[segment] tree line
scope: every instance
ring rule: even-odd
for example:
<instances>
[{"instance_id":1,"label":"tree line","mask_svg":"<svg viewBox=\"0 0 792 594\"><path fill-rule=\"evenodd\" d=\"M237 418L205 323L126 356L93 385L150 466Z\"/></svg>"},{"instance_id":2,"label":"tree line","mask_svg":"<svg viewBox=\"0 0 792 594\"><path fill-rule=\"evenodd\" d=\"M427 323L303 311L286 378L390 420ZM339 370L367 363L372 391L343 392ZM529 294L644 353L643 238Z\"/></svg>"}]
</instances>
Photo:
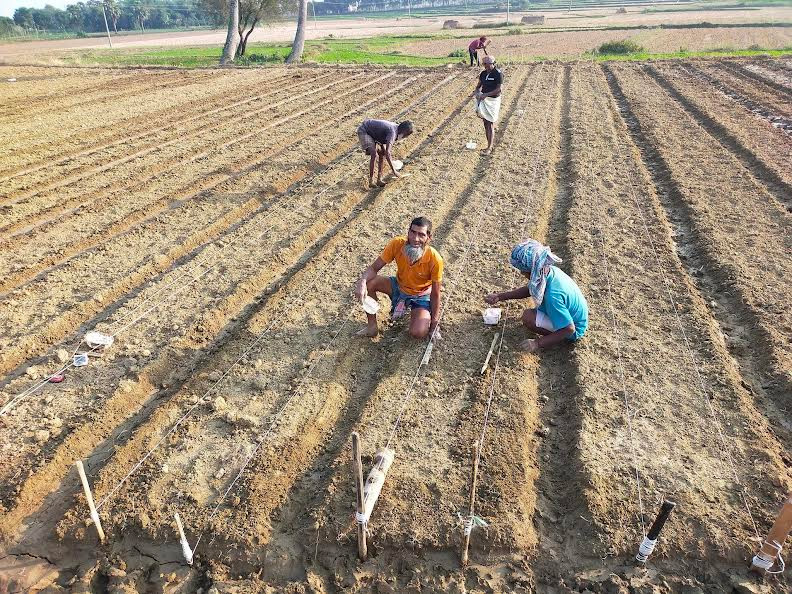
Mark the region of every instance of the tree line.
<instances>
[{"instance_id":1,"label":"tree line","mask_svg":"<svg viewBox=\"0 0 792 594\"><path fill-rule=\"evenodd\" d=\"M225 22L227 15L218 10L215 2L207 0L90 0L68 5L65 10L48 5L41 9L22 7L16 9L12 20L4 16L0 21L0 32L5 34L37 31L51 33L87 33L105 31L103 8L111 31L135 30L196 27L201 26L218 26Z\"/></svg>"}]
</instances>

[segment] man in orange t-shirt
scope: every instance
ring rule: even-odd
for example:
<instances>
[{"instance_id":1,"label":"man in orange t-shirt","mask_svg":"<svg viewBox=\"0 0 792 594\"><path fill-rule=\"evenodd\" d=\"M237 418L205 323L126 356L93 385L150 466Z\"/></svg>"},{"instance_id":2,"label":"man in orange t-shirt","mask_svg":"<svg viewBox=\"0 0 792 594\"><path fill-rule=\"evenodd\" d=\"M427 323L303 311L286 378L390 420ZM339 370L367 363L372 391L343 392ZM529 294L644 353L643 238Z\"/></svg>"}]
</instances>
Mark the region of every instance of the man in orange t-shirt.
<instances>
[{"instance_id":1,"label":"man in orange t-shirt","mask_svg":"<svg viewBox=\"0 0 792 594\"><path fill-rule=\"evenodd\" d=\"M405 313L408 307L411 311L409 330L410 335L420 339L429 335L433 339L438 339L440 334L437 328L439 320L441 287L444 263L438 252L429 245L432 235L432 222L425 217L416 217L410 224L406 238L402 236L391 240L377 259L365 269L355 286L355 295L361 301L369 294L385 293L391 300L391 314L395 320ZM357 333L361 336L374 337L378 334L376 314L367 314L368 325ZM386 277L377 274L385 265L395 260L397 268L396 276Z\"/></svg>"}]
</instances>

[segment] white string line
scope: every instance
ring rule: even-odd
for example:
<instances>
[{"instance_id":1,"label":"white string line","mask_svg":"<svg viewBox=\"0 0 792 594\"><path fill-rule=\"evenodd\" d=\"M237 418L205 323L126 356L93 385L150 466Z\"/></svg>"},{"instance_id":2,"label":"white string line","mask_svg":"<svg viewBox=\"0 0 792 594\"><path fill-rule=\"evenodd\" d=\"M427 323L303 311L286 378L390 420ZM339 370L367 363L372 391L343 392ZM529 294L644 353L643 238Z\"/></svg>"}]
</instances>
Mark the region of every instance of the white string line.
<instances>
[{"instance_id":1,"label":"white string line","mask_svg":"<svg viewBox=\"0 0 792 594\"><path fill-rule=\"evenodd\" d=\"M199 261L189 269L184 271L148 297L134 309L110 324L110 329L140 309L144 305L164 290L176 283L188 274L192 274L194 269L198 268L204 264ZM50 375L46 379L27 389L9 402L0 411L0 416L6 414L14 405L43 387L51 378L69 369L73 365L69 364ZM357 153L357 147L352 147L347 153L323 170L315 174L301 184L299 188L292 191L287 195L292 195L298 191L303 191L308 187L319 177L329 171L331 167L336 167L345 162ZM220 264L219 262L191 280L176 293L171 294L160 302L156 304L118 330L110 335L114 337L147 315L152 311ZM434 90L456 78L456 75L450 75L423 96L412 106L397 114L397 118L402 117L425 102ZM242 239L241 236L222 246L219 253ZM340 180L315 195L314 200L342 181ZM411 77L394 89L389 94L404 86L417 77ZM380 99L376 98L359 107L357 111ZM276 207L288 197L284 196L272 207ZM94 347L87 352L94 352L98 347ZM265 218L269 217L273 213L268 213ZM76 349L82 344L81 340Z\"/></svg>"},{"instance_id":2,"label":"white string line","mask_svg":"<svg viewBox=\"0 0 792 594\"><path fill-rule=\"evenodd\" d=\"M413 394L415 386L419 378L422 366L422 362L434 340L439 327L452 295L453 291L461 275L453 280L440 311L437 324L422 352L418 365L407 390L403 397L399 412L393 427L389 435L385 448L389 448L398 430L403 416L406 411ZM472 235L460 258L455 264L455 269L458 261L460 267L460 271L464 271L464 263L483 223L483 214L494 197L491 192L482 208L481 213L477 218L478 222ZM532 77L539 67L534 67L533 71L526 76L525 83ZM517 127L519 128L524 118L525 110L522 111ZM515 100L514 110L517 109L518 96ZM502 170L498 168L497 174L502 176ZM452 172L448 169L447 176Z\"/></svg>"},{"instance_id":3,"label":"white string line","mask_svg":"<svg viewBox=\"0 0 792 594\"><path fill-rule=\"evenodd\" d=\"M146 453L108 494L104 496L96 506L97 510L120 488L143 463L192 412L224 379L237 364L242 361L254 346L259 343L278 320L275 314L272 321L257 337L254 341L243 353L204 394L196 403L191 406L188 410L154 446ZM325 192L341 183L342 179L325 188L312 198L312 201ZM419 105L429 97L428 93L417 103L398 115L402 116ZM343 159L345 160L355 154L356 149L352 149ZM315 282L325 277L323 273L315 277ZM294 298L289 304L298 302L299 298ZM332 262L328 262L325 271L329 269Z\"/></svg>"},{"instance_id":4,"label":"white string line","mask_svg":"<svg viewBox=\"0 0 792 594\"><path fill-rule=\"evenodd\" d=\"M664 284L671 308L675 315L680 332L699 384L699 391L709 409L722 445L722 450L731 468L734 479L740 489L740 495L755 532L757 538L761 539L758 529L745 494L746 489L740 480L729 446L713 404L707 395L705 384L697 361L691 346L675 301L669 287L669 281L665 269L662 265L657 250L649 232L648 223L637 199L632 171L629 176L631 194L642 221L646 237L652 249L657 267L664 279ZM691 299L695 299L686 283L686 290ZM639 67L638 73L645 78L650 79ZM649 80L649 89L653 81Z\"/></svg>"},{"instance_id":5,"label":"white string line","mask_svg":"<svg viewBox=\"0 0 792 594\"><path fill-rule=\"evenodd\" d=\"M355 311L355 307L349 307L349 312L339 326L336 332L312 364L292 393L285 401L281 407L275 414L269 427L262 435L254 448L250 453L232 482L215 505L196 541L192 551L195 552L212 520L217 514L222 504L227 496L237 483L252 460L266 439L272 432L277 422L287 407L295 398L299 394L301 389L316 367L324 358L329 351ZM324 277L317 277L318 280Z\"/></svg>"},{"instance_id":6,"label":"white string line","mask_svg":"<svg viewBox=\"0 0 792 594\"><path fill-rule=\"evenodd\" d=\"M639 411L632 413L625 375L622 354L620 330L618 323L613 301L613 294L605 241L604 233L599 232L602 249L602 257L608 293L608 303L611 316L617 356L617 366L619 377L619 385L621 386L625 408L625 414L635 479L639 513L639 520L643 537L646 538L645 513L642 495L642 486L638 462L639 458L635 441L633 426L633 420ZM609 118L613 135L613 143L617 148L618 160L629 170L628 161L624 158L618 143L618 134ZM589 162L589 179L594 180L594 161L592 158ZM595 100L592 104L597 105L596 96L592 87L592 93ZM613 228L612 222L608 221L609 229ZM597 235L598 230L592 229L593 235Z\"/></svg>"},{"instance_id":7,"label":"white string line","mask_svg":"<svg viewBox=\"0 0 792 594\"><path fill-rule=\"evenodd\" d=\"M186 275L192 273L191 269L187 268L178 275L148 297L134 309L112 323L111 326L119 323L136 312L148 301L177 282ZM337 166L347 159L347 155L327 168L315 174L308 179L299 184L299 190L303 190L319 176L327 172L331 166ZM390 76L386 75L357 88L352 92L358 91L382 81ZM222 247L218 255L222 253L227 248L243 238L239 237ZM411 77L402 82L396 89L403 87L410 81L415 79L415 77ZM352 112L354 113L364 108L375 100L370 101L356 109ZM276 207L286 199L282 196L272 207ZM193 262L193 268L203 265L203 262ZM293 195L296 191L296 189L289 192L288 195ZM204 253L201 257L208 259L208 254ZM318 104L321 105L333 100L331 99ZM340 119L351 116L351 114L347 114ZM393 91L389 91L386 96ZM314 109L318 106L313 106Z\"/></svg>"},{"instance_id":8,"label":"white string line","mask_svg":"<svg viewBox=\"0 0 792 594\"><path fill-rule=\"evenodd\" d=\"M478 440L477 459L480 468L480 463L494 397L495 387L497 385L499 364L508 323L508 319L512 301L507 301L503 318L503 325L498 342L498 346L494 363L490 388L483 417L482 429ZM525 201L525 207L521 232L521 238L526 234L529 217L529 209L534 195L539 167L539 161L542 148L546 146L549 126L544 125L542 138L535 151L532 176L529 186L529 193ZM513 268L512 273L511 286L515 286L517 269Z\"/></svg>"},{"instance_id":9,"label":"white string line","mask_svg":"<svg viewBox=\"0 0 792 594\"><path fill-rule=\"evenodd\" d=\"M613 301L608 262L606 251L604 235L600 233L600 238L602 245L602 260L603 260L608 293L608 300L616 346L618 374L624 400L629 442L631 447L639 508L639 518L643 536L646 537L646 529L644 519L645 512L643 507L641 483L639 471L637 451L634 436L632 422L633 417L631 412L627 387L622 359L621 342ZM593 164L589 176L593 175Z\"/></svg>"}]
</instances>

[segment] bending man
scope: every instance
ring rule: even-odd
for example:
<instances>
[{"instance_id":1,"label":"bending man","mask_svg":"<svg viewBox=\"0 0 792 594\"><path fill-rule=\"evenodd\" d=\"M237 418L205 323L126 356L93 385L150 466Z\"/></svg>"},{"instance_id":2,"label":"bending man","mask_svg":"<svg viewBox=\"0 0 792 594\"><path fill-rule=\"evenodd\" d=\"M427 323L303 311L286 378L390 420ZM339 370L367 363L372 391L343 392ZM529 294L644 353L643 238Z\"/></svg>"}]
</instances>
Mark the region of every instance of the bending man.
<instances>
[{"instance_id":1,"label":"bending man","mask_svg":"<svg viewBox=\"0 0 792 594\"><path fill-rule=\"evenodd\" d=\"M574 341L584 336L588 323L588 306L583 294L575 282L554 264L563 261L551 252L550 248L533 239L528 239L515 246L511 255L511 264L530 280L527 286L500 293L491 293L484 298L487 303L493 305L501 301L532 297L536 309L526 309L522 315L522 322L531 331L542 336L537 339L529 339L522 342L520 347L529 352L534 352L557 345L565 341Z\"/></svg>"},{"instance_id":2,"label":"bending man","mask_svg":"<svg viewBox=\"0 0 792 594\"><path fill-rule=\"evenodd\" d=\"M357 129L360 145L363 151L370 156L369 171L369 186L374 187L374 166L376 157L379 155L378 172L376 185L380 187L386 185L382 182L383 158L386 159L395 177L400 177L395 168L392 161L392 146L396 141L408 137L413 131L413 124L409 121L405 121L398 124L386 120L366 119Z\"/></svg>"},{"instance_id":3,"label":"bending man","mask_svg":"<svg viewBox=\"0 0 792 594\"><path fill-rule=\"evenodd\" d=\"M397 319L406 313L407 308L411 310L409 329L410 336L420 339L431 334L432 338L438 339L440 330L436 330L439 320L441 289L444 263L438 252L429 245L432 235L432 222L425 217L416 217L410 224L406 237L397 237L388 243L379 257L364 271L355 286L355 295L361 301L370 293L375 299L378 292L390 296L392 318ZM378 334L376 314L367 314L368 326L357 333L361 336L374 337ZM395 260L397 269L396 276L382 276L377 274L385 265Z\"/></svg>"},{"instance_id":4,"label":"bending man","mask_svg":"<svg viewBox=\"0 0 792 594\"><path fill-rule=\"evenodd\" d=\"M498 118L501 104L501 88L503 77L501 71L495 68L495 60L490 55L483 59L484 69L480 74L478 83L473 94L476 114L483 120L488 145L484 154L491 154L494 137L494 126Z\"/></svg>"},{"instance_id":5,"label":"bending man","mask_svg":"<svg viewBox=\"0 0 792 594\"><path fill-rule=\"evenodd\" d=\"M490 43L490 40L485 36L481 36L481 37L473 40L468 46L470 61L470 67L472 67L475 59L476 66L480 66L478 51L479 49L483 50L484 54L488 56L487 47Z\"/></svg>"}]
</instances>

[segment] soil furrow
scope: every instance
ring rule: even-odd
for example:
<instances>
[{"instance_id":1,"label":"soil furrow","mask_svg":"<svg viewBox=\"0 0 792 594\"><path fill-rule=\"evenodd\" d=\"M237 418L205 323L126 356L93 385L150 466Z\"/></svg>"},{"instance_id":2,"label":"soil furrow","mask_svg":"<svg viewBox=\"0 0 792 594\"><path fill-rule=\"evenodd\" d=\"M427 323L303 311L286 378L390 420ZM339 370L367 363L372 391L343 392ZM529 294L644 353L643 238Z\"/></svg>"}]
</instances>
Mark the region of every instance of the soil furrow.
<instances>
[{"instance_id":1,"label":"soil furrow","mask_svg":"<svg viewBox=\"0 0 792 594\"><path fill-rule=\"evenodd\" d=\"M306 84L307 90L302 90L296 95L286 97L264 107L257 106L240 114L231 114L226 118L213 118L208 126L200 125L193 130L193 134L187 132L183 135L168 134L168 140L145 142L142 147L127 153L122 149L122 156L106 159L100 154L95 157L101 160L97 163L89 161L86 166L38 183L34 189L28 191L29 181L23 180L18 191L13 189L7 192L3 203L10 204L27 201L49 191L60 189L86 177L109 171L109 179L103 178L104 187L110 189L121 189L127 182L120 173L121 179L113 184L113 170L124 171L120 166L149 155L154 155L166 148L174 145L178 148L183 139L218 130L222 133L226 133L226 120L248 119L277 107L283 107L282 111L288 114L290 103L328 90L339 85L346 85L354 81L360 74L351 75L337 78L328 83L318 86ZM168 169L168 165L176 164L176 159L155 165L154 173L158 174ZM272 117L281 117L285 114L275 113ZM199 158L205 154L199 152ZM342 86L342 91L347 90Z\"/></svg>"},{"instance_id":2,"label":"soil furrow","mask_svg":"<svg viewBox=\"0 0 792 594\"><path fill-rule=\"evenodd\" d=\"M774 128L778 128L788 134L792 134L792 122L787 118L778 114L757 102L741 94L731 87L701 69L690 64L686 64L684 69L688 72L714 86L722 93L747 109L747 110L770 123Z\"/></svg>"},{"instance_id":3,"label":"soil furrow","mask_svg":"<svg viewBox=\"0 0 792 594\"><path fill-rule=\"evenodd\" d=\"M709 73L723 83L734 88L741 94L752 99L764 107L764 109L780 116L788 118L792 117L792 104L789 97L780 95L775 89L769 88L738 70L732 68L728 65L717 61L705 63L702 67L704 71Z\"/></svg>"},{"instance_id":4,"label":"soil furrow","mask_svg":"<svg viewBox=\"0 0 792 594\"><path fill-rule=\"evenodd\" d=\"M138 97L152 91L163 88L173 89L172 81L183 81L183 75L177 71L173 73L164 73L157 75L152 83L150 74L143 74L125 80L119 85L106 84L99 88L100 92L93 96L90 90L81 89L76 101L72 103L65 101L53 101L53 98L46 97L40 101L30 101L24 105L25 109L34 111L40 117L52 112L62 112L88 106L93 109L101 104L120 99ZM0 117L5 125L12 125L15 119L24 120L26 116L20 115L16 118L5 118L1 111ZM212 76L211 74L202 74L192 78L190 82L199 84ZM146 86L141 85L146 80ZM46 108L52 106L51 110Z\"/></svg>"},{"instance_id":5,"label":"soil furrow","mask_svg":"<svg viewBox=\"0 0 792 594\"><path fill-rule=\"evenodd\" d=\"M719 62L719 66L732 72L742 77L750 79L774 90L784 95L787 100L792 99L792 88L782 84L772 79L746 67L740 63L732 61Z\"/></svg>"},{"instance_id":6,"label":"soil furrow","mask_svg":"<svg viewBox=\"0 0 792 594\"><path fill-rule=\"evenodd\" d=\"M777 336L778 326L772 313L772 304L759 301L762 297L753 294L739 258L726 259L719 257L720 242L712 242L718 236L717 227L704 218L697 203L692 200L689 189L679 182L680 177L675 172L654 139L648 140L640 123L629 106L629 102L612 71L607 71L612 92L623 106L634 141L638 146L650 172L660 200L667 212L668 221L673 230L677 249L698 289L710 304L711 315L720 323L720 342L726 345L740 367L741 373L748 390L771 420L774 430L787 446L792 445L792 427L785 412L791 404L789 397L792 392L792 379L783 361L788 356L783 348L784 341ZM750 232L747 237L748 245L754 241Z\"/></svg>"},{"instance_id":7,"label":"soil furrow","mask_svg":"<svg viewBox=\"0 0 792 594\"><path fill-rule=\"evenodd\" d=\"M0 172L0 183L56 165L62 167L74 160L119 145L125 145L136 140L165 131L176 129L187 123L198 121L246 104L257 98L262 98L273 95L278 91L260 93L260 81L243 85L237 85L231 93L226 89L213 93L207 93L198 98L187 95L182 103L139 116L125 118L112 122L110 132L107 125L76 132L77 150L73 147L65 151L53 152L62 147L51 141L40 144L23 147L28 161L19 168L10 168ZM292 77L285 74L271 81L275 84L282 83ZM218 79L218 84L228 82L233 84L236 80L227 75ZM49 149L40 160L30 162L29 158ZM332 71L313 77L313 82L332 75Z\"/></svg>"},{"instance_id":8,"label":"soil furrow","mask_svg":"<svg viewBox=\"0 0 792 594\"><path fill-rule=\"evenodd\" d=\"M788 183L752 151L745 147L743 143L713 118L699 108L696 104L683 94L666 78L652 66L645 66L645 71L699 123L712 137L733 154L754 177L757 181L764 184L767 190L780 205L792 212L792 186Z\"/></svg>"},{"instance_id":9,"label":"soil furrow","mask_svg":"<svg viewBox=\"0 0 792 594\"><path fill-rule=\"evenodd\" d=\"M5 342L15 344L0 355L0 369L6 372L37 351L44 345L59 341L86 320L105 308L123 295L197 246L214 237L236 221L255 211L261 200L260 195L271 193L254 181L262 174L255 163L238 172L212 192L200 194L175 209L166 211L143 228L133 229L81 257L67 262L42 278L9 294L6 302L9 310L3 323ZM315 141L312 150L315 155L326 154L328 161L343 153L350 146L334 144L330 147ZM298 166L292 178L281 176L280 183L290 183L307 174L306 163L296 154ZM22 316L15 314L21 303L37 298L38 307ZM52 301L50 287L54 284L59 287L57 302ZM432 93L431 89L412 104L420 104ZM440 88L454 77L447 77L432 88ZM179 244L173 247L173 238L179 238ZM89 274L92 269L98 270L97 276ZM105 276L117 277L111 283ZM18 327L19 331L12 332L10 326ZM150 260L148 253L158 254ZM199 226L196 221L206 221ZM275 193L283 191L283 185Z\"/></svg>"},{"instance_id":10,"label":"soil furrow","mask_svg":"<svg viewBox=\"0 0 792 594\"><path fill-rule=\"evenodd\" d=\"M257 158L251 165L249 157L221 166L206 174L198 184L192 182L173 193L160 194L157 187L136 189L143 195L138 200L136 194L128 195L126 191L120 198L129 207L127 211L120 204L107 213L95 204L88 211L81 205L81 212L72 214L61 223L53 223L39 233L31 233L23 238L13 236L13 241L5 243L12 249L3 250L14 262L17 273L7 273L0 287L0 291L8 291L68 260L154 218L165 209L171 209L199 194L207 192L232 178L237 173L265 164L272 168L274 159L309 136L321 133L325 127L342 123L377 101L382 101L413 81L409 79L385 91L382 95L361 103L370 94L365 88L382 80L375 78L372 82L359 86L354 93L340 94L311 105L308 109L292 114L278 121L278 126L316 112L323 106L332 103L340 107L347 103L347 107L339 111L340 115L331 119L312 118L313 126L294 131L284 130L284 141L278 142L278 137L266 137L274 143L269 149L251 151ZM237 142L236 140L214 148L212 152L222 153ZM259 135L273 124L268 124L263 128L248 132L251 137ZM145 197L152 194L155 200L147 204ZM283 182L282 175L272 183ZM211 164L216 165L219 159L215 158Z\"/></svg>"},{"instance_id":11,"label":"soil furrow","mask_svg":"<svg viewBox=\"0 0 792 594\"><path fill-rule=\"evenodd\" d=\"M162 350L162 354L146 364L136 384L129 389L130 384L114 380L113 385L120 385L100 411L96 426L83 425L57 448L51 462L45 465L46 473L38 472L25 482L20 499L27 501L24 493L34 493L41 490L40 481L52 480L52 472L65 472L64 461L58 452L69 451L71 456L77 444L84 444L87 436L97 436L105 434L121 420L109 423L107 419L126 415L121 411L129 411L133 402L143 403L152 398L158 398L157 388L165 377L171 386L187 381L189 370L196 368L206 358L203 354L205 338L201 334L215 332L221 345L239 333L240 329L233 317L245 317L258 310L257 301L268 292L268 285L279 272L280 267L268 267L236 286L235 275L225 280L232 285L233 293L224 297L215 295L216 304L212 306L213 311L203 312L196 325L201 328L191 330L184 336ZM283 205L283 212L264 212L259 217L272 218L280 223L283 240L272 239L277 247L278 261L297 270L311 257L311 249L318 249L316 244L308 247L308 252L302 253L307 242L321 232L322 218L317 219L315 211L310 208L315 195L312 191L305 198L305 204L293 203ZM348 199L339 201L328 216L330 220L339 220L341 225L345 225L346 218L353 221L357 214L352 216L349 209L360 210L360 206L350 204L349 199L357 200L368 195L371 200L377 193L344 192ZM292 228L285 211L303 210L307 221L312 223L316 229L307 228L306 232L291 236ZM431 120L445 122L449 116L446 108L435 99L435 107L427 110L425 114L416 118L418 122L424 121L429 127ZM429 98L438 87L426 93L404 111L408 111ZM254 237L251 232L241 228L236 233L242 237ZM324 228L330 238L339 230ZM247 271L243 268L234 273L244 275ZM288 237L293 243L290 248L285 242ZM133 346L130 354L138 352L137 346ZM348 177L350 173L344 172L340 179ZM240 309L251 313L241 315ZM319 248L326 239L318 242ZM250 246L249 250L255 250L256 246ZM168 334L164 326L161 330ZM251 222L250 227L258 226ZM230 324L229 319L236 323ZM219 347L213 346L213 351ZM222 268L218 273L223 274Z\"/></svg>"},{"instance_id":12,"label":"soil furrow","mask_svg":"<svg viewBox=\"0 0 792 594\"><path fill-rule=\"evenodd\" d=\"M536 481L537 499L533 521L537 534L536 563L542 569L536 573L539 583L559 586L557 576L564 565L578 564L598 553L597 532L591 524L586 493L580 486L592 484L592 471L581 461L583 428L586 405L575 379L580 375L580 361L564 347L540 355L537 372L538 415L536 431L538 474ZM568 65L564 70L562 104L558 130L559 148L554 174L555 195L532 236L549 245L564 261L564 269L579 282L568 240L570 229L570 210L576 197L576 183L582 173L572 153L580 150L578 139L573 137L579 124L580 108L576 105L576 116L573 122L572 68Z\"/></svg>"},{"instance_id":13,"label":"soil furrow","mask_svg":"<svg viewBox=\"0 0 792 594\"><path fill-rule=\"evenodd\" d=\"M680 510L694 527L679 527L687 532L684 539L693 539L704 530L722 543L718 554L735 560L748 559L753 530L740 498L742 489L756 520L766 524L770 519L764 513L769 500L773 502L775 485L783 487L784 475L783 449L777 440L788 443L788 436L778 433L777 415L770 414L770 421L776 431L771 431L764 416L768 414L767 406L744 388L746 376L730 356L722 339L722 328L706 304L708 299L716 297L695 270L690 271L689 254L683 251L684 244L691 239L699 243L700 232L695 225L686 189L681 186L662 148L656 146L657 139L644 130L643 110L645 98L635 94L634 82L620 70L616 73L608 66L605 73L619 113L645 165L657 197L653 202L655 213L649 213L651 230L654 220L668 231L657 234L657 244L676 255L677 262L670 261L658 270L667 286L681 286L667 277L674 271L685 270L685 279L681 284L686 290L677 295L678 302L666 311L683 316L693 351L702 375L715 375L703 384L694 378L688 381L688 390L699 391L698 401L708 398L712 401L730 446L723 452L721 440L712 440L710 424L700 427L701 440L709 443L713 459L734 448L723 460L734 459L734 469L727 465L720 475L713 469L711 477L701 476L691 484L690 476L676 476L676 497L690 498L698 490L701 501L691 507L691 512L721 500L712 490L724 490L724 480L734 485L723 494L734 511L719 510L727 515L719 520L709 513L706 518L687 518L689 512ZM672 392L672 414L676 417L683 416L689 426L695 415L681 412L680 405L688 400L680 396L680 389L662 387L663 392ZM728 517L734 523L734 514L739 514L740 532L723 533L722 528ZM685 455L677 451L685 462L685 469L693 475L693 452ZM655 497L670 492L670 484L659 484L655 489ZM745 304L736 300L728 304L742 314L746 309ZM699 549L699 555L706 555L707 542L687 545ZM656 416L657 391L652 397L652 417ZM740 478L740 484L730 477L732 469ZM648 472L644 477L645 484L656 476ZM699 413L704 422L709 416L704 409ZM675 340L677 352L687 350ZM702 463L699 456L696 460L696 469ZM687 232L688 238L676 235ZM766 477L777 475L768 482ZM659 114L655 106L652 113Z\"/></svg>"}]
</instances>

